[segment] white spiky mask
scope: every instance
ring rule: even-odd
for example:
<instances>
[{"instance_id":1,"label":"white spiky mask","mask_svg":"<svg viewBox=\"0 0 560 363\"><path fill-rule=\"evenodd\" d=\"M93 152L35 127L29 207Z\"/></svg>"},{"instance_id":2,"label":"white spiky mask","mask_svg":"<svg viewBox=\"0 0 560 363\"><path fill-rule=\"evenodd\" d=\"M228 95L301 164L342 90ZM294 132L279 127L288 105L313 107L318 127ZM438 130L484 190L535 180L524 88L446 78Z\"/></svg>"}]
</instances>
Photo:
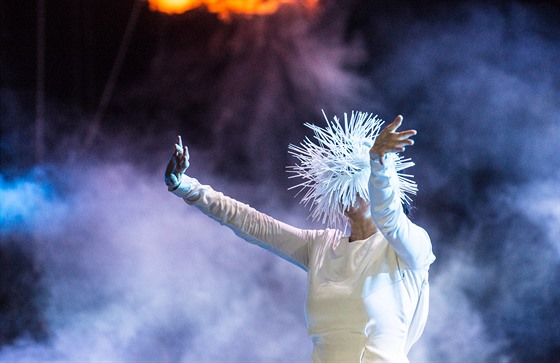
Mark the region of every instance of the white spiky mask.
<instances>
[{"instance_id":1,"label":"white spiky mask","mask_svg":"<svg viewBox=\"0 0 560 363\"><path fill-rule=\"evenodd\" d=\"M310 205L311 212L310 216L312 220L335 227L342 227L346 219L343 212L354 205L358 196L369 201L368 181L370 176L370 151L384 121L369 113L353 111L349 120L345 112L343 125L335 115L331 122L323 111L327 124L324 128L308 123L303 124L313 131L315 142L306 137L299 146L290 144L287 151L300 162L295 165L287 167L287 171L292 174L290 178L300 177L304 181L288 189L300 188L297 194L304 192L301 203L305 205ZM396 186L396 191L403 202L409 204L412 200L406 193L415 194L417 189L412 175L396 173L415 164L409 159L405 159L393 153L391 159L395 167L394 180L392 184Z\"/></svg>"}]
</instances>

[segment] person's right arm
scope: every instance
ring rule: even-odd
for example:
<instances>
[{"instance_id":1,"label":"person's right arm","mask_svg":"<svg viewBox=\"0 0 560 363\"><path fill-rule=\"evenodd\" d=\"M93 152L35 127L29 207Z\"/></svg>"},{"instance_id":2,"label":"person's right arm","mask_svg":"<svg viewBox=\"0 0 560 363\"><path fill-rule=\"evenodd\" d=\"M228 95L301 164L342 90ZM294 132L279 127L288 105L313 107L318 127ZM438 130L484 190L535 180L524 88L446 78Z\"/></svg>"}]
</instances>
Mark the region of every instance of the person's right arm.
<instances>
[{"instance_id":1,"label":"person's right arm","mask_svg":"<svg viewBox=\"0 0 560 363\"><path fill-rule=\"evenodd\" d=\"M166 183L169 190L213 219L228 227L239 236L249 242L270 250L276 254L307 270L309 245L317 231L298 229L258 211L246 204L242 203L214 190L209 186L200 184L196 179L186 176L184 172L188 166L188 150L182 144L179 137L175 152L166 171Z\"/></svg>"}]
</instances>

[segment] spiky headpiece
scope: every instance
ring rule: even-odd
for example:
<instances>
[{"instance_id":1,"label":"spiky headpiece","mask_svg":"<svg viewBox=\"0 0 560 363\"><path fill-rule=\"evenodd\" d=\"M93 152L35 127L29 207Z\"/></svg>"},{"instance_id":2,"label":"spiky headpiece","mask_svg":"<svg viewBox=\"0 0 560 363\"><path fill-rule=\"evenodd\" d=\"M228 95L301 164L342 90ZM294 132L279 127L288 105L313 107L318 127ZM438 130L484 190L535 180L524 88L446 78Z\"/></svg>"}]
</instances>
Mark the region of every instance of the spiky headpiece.
<instances>
[{"instance_id":1,"label":"spiky headpiece","mask_svg":"<svg viewBox=\"0 0 560 363\"><path fill-rule=\"evenodd\" d=\"M299 188L298 194L304 192L301 203L305 205L311 204L311 219L332 226L342 227L345 220L344 211L354 204L358 195L369 201L368 181L370 174L370 149L379 133L383 121L370 113L353 111L349 120L345 112L343 125L335 115L331 122L323 111L327 124L324 128L308 123L303 124L313 130L315 143L306 137L299 147L290 143L288 152L298 160L299 164L287 167L287 171L292 174L290 178L300 177L304 181L288 189ZM417 189L411 175L398 174L395 181L397 192L404 203L408 203L412 200L405 193L415 194ZM399 171L414 165L410 159L404 159L394 153L395 170Z\"/></svg>"}]
</instances>

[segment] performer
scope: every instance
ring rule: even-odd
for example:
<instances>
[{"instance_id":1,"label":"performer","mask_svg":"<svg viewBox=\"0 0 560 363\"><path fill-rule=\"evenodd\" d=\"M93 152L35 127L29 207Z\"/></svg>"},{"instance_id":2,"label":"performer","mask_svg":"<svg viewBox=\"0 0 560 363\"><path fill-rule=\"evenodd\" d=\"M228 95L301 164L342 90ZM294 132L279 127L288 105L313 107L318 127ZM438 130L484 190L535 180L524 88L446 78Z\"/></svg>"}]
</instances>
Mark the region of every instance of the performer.
<instances>
[{"instance_id":1,"label":"performer","mask_svg":"<svg viewBox=\"0 0 560 363\"><path fill-rule=\"evenodd\" d=\"M164 176L169 190L220 223L227 226L246 241L268 249L305 270L308 274L306 317L308 328L313 344L312 362L363 362L408 362L407 353L422 333L427 319L429 293L428 268L435 259L428 234L407 217L402 205L411 202L408 194L417 192L411 176L396 172L414 165L397 154L412 144L416 130L398 131L403 119L400 115L380 133L381 120L367 113L353 112L350 118L345 113L343 125L336 117L323 128L306 123L314 132L314 142L307 138L299 146L289 145L289 151L300 162L288 170L305 181L295 186L304 191L303 204L311 204L311 217L333 227L320 230L299 229L277 220L227 196L185 175L189 162L188 150L179 136ZM347 237L343 231L348 225L350 230Z\"/></svg>"}]
</instances>

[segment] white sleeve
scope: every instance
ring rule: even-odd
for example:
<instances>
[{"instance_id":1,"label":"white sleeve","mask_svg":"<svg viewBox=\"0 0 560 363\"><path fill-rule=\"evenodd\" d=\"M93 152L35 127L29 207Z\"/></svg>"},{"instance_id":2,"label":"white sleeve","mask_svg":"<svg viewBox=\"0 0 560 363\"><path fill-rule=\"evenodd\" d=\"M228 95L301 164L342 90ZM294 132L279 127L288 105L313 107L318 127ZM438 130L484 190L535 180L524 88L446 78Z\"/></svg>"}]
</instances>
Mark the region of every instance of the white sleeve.
<instances>
[{"instance_id":1,"label":"white sleeve","mask_svg":"<svg viewBox=\"0 0 560 363\"><path fill-rule=\"evenodd\" d=\"M272 251L279 256L307 270L309 257L309 249L313 238L317 231L299 229L282 222L256 210L248 205L237 201L214 190L210 186L201 184L195 179L184 175L178 188L172 191L176 195L183 198L187 203L194 206L208 216L231 229L235 234L249 242Z\"/></svg>"},{"instance_id":2,"label":"white sleeve","mask_svg":"<svg viewBox=\"0 0 560 363\"><path fill-rule=\"evenodd\" d=\"M397 173L394 166L394 155L386 154L383 159L383 165L377 156L370 160L371 174L368 185L370 196L372 217L376 225L402 260L411 268L426 268L434 261L435 257L432 252L432 247L430 239L426 231L412 222L404 213L399 195L396 191L398 184Z\"/></svg>"}]
</instances>

